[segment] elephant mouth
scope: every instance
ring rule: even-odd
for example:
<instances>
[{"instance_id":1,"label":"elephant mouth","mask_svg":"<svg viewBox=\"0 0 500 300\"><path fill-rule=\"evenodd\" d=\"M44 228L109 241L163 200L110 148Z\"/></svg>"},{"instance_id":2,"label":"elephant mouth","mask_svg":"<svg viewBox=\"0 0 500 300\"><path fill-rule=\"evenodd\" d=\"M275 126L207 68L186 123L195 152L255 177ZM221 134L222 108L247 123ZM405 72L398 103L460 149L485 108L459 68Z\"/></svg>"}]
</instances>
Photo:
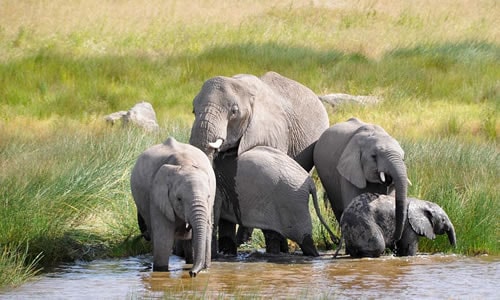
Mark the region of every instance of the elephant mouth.
<instances>
[{"instance_id":1,"label":"elephant mouth","mask_svg":"<svg viewBox=\"0 0 500 300\"><path fill-rule=\"evenodd\" d=\"M218 141L223 141L220 137L216 142L212 143L210 143L211 148L215 151L215 155L219 157L223 158L226 156L236 156L238 152L239 146L241 139L240 139L233 145L228 145ZM215 148L216 147L212 147L215 143L219 144L219 147Z\"/></svg>"}]
</instances>

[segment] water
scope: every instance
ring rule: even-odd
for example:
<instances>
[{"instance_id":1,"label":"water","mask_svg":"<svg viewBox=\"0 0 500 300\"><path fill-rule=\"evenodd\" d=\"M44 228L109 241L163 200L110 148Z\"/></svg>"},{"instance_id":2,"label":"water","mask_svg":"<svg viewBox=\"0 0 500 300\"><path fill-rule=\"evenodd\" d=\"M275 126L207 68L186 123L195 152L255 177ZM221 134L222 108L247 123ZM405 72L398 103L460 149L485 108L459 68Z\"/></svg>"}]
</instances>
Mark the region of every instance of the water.
<instances>
[{"instance_id":1,"label":"water","mask_svg":"<svg viewBox=\"0 0 500 300\"><path fill-rule=\"evenodd\" d=\"M188 272L190 265L185 265L181 258L174 256L170 259L171 273L153 273L150 268L152 259L149 255L117 260L100 260L64 265L16 289L0 292L0 299L148 299L155 298L210 299L237 298L324 299L395 299L500 299L500 289L496 287L500 281L500 257L474 257L434 255L421 255L406 258L386 257L375 259L352 259L345 257L333 260L330 253L324 254L318 258L308 258L297 255L270 256L257 251L234 258L220 259L212 263L212 267L208 271L200 273L196 278L190 278Z\"/></svg>"}]
</instances>

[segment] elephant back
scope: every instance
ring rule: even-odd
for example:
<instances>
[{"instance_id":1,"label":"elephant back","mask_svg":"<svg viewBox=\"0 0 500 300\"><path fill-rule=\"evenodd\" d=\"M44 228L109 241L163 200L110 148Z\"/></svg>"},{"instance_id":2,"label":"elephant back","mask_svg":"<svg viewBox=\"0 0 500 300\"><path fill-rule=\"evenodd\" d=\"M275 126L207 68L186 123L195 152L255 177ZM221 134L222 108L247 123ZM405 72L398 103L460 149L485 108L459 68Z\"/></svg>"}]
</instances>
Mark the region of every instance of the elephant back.
<instances>
[{"instance_id":1,"label":"elephant back","mask_svg":"<svg viewBox=\"0 0 500 300\"><path fill-rule=\"evenodd\" d=\"M288 123L291 133L289 137L287 154L296 160L302 167L308 171L312 170L313 164L312 158L314 146L316 142L321 135L329 126L329 119L325 107L316 94L312 90L298 82L283 76L275 72L268 72L261 77L262 81L269 86L271 90L283 100L285 109L287 108Z\"/></svg>"}]
</instances>

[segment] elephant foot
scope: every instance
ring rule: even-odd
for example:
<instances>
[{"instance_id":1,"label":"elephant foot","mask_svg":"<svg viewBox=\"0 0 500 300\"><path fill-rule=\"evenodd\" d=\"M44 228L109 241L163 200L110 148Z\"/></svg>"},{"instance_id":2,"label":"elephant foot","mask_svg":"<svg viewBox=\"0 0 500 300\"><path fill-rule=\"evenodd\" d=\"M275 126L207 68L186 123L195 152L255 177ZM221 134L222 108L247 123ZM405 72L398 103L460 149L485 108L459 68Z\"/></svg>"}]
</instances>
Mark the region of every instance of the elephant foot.
<instances>
[{"instance_id":1,"label":"elephant foot","mask_svg":"<svg viewBox=\"0 0 500 300\"><path fill-rule=\"evenodd\" d=\"M262 230L264 234L266 246L266 252L272 254L288 253L288 244L286 238L284 237L280 234L274 231L270 230Z\"/></svg>"},{"instance_id":2,"label":"elephant foot","mask_svg":"<svg viewBox=\"0 0 500 300\"><path fill-rule=\"evenodd\" d=\"M219 240L218 245L219 243L219 252L220 252L226 255L236 255L237 253L237 246L235 242L232 238L228 237L220 237Z\"/></svg>"},{"instance_id":3,"label":"elephant foot","mask_svg":"<svg viewBox=\"0 0 500 300\"><path fill-rule=\"evenodd\" d=\"M249 241L250 241L253 232L253 228L248 228L243 226L239 226L237 231L236 242L238 246Z\"/></svg>"},{"instance_id":4,"label":"elephant foot","mask_svg":"<svg viewBox=\"0 0 500 300\"><path fill-rule=\"evenodd\" d=\"M304 238L302 243L300 244L299 245L303 253L303 255L307 256L311 256L315 257L319 256L319 253L314 245L314 242L311 236L312 235L306 235Z\"/></svg>"},{"instance_id":5,"label":"elephant foot","mask_svg":"<svg viewBox=\"0 0 500 300\"><path fill-rule=\"evenodd\" d=\"M166 272L170 271L168 269L168 265L164 266L158 266L154 264L153 265L153 272Z\"/></svg>"}]
</instances>

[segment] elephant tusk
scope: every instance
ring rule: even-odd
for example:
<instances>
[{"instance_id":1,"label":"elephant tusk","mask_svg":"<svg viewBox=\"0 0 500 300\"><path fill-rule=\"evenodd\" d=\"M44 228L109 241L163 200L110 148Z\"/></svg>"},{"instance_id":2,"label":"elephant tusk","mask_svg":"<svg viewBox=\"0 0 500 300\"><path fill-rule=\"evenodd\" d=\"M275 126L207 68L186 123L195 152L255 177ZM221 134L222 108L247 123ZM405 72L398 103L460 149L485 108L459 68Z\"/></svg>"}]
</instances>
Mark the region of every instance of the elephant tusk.
<instances>
[{"instance_id":1,"label":"elephant tusk","mask_svg":"<svg viewBox=\"0 0 500 300\"><path fill-rule=\"evenodd\" d=\"M223 142L223 140L219 138L220 139L218 139L214 142L208 144L211 148L215 149L219 149Z\"/></svg>"},{"instance_id":2,"label":"elephant tusk","mask_svg":"<svg viewBox=\"0 0 500 300\"><path fill-rule=\"evenodd\" d=\"M381 172L379 173L381 181L384 183L386 182L386 180L384 172Z\"/></svg>"},{"instance_id":3,"label":"elephant tusk","mask_svg":"<svg viewBox=\"0 0 500 300\"><path fill-rule=\"evenodd\" d=\"M412 182L407 178L407 181L408 185L412 186Z\"/></svg>"}]
</instances>

